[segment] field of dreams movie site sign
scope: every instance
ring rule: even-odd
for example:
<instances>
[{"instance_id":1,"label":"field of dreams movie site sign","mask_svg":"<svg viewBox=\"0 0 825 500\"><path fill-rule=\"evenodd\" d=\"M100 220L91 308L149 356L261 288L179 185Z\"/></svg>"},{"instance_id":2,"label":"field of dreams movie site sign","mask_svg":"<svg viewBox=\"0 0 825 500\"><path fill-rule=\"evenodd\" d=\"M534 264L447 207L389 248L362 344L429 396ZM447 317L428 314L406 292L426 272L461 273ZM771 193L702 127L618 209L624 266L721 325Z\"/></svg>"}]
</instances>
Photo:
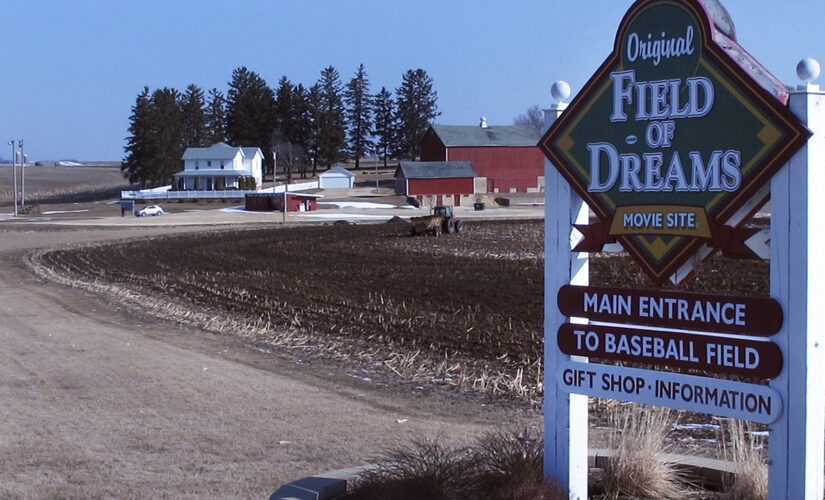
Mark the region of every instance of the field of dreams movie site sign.
<instances>
[{"instance_id":1,"label":"field of dreams movie site sign","mask_svg":"<svg viewBox=\"0 0 825 500\"><path fill-rule=\"evenodd\" d=\"M787 100L787 93L776 97L766 90L719 46L713 37L730 41L718 32L703 5L696 0L641 0L630 8L619 28L612 53L538 144L551 162L600 219L596 224L576 226L585 237L576 251L599 251L605 243L618 240L654 281L661 284L704 245L741 254L742 242L754 232L725 225L730 217L759 190L811 134L777 97ZM746 61L763 72L754 60Z\"/></svg>"},{"instance_id":2,"label":"field of dreams movie site sign","mask_svg":"<svg viewBox=\"0 0 825 500\"><path fill-rule=\"evenodd\" d=\"M656 283L662 283L705 245L731 253L752 233L725 224L746 222L739 210L754 198L786 160L803 145L811 134L786 107L787 91L733 41L718 30L703 3L698 0L639 0L630 8L619 27L613 52L538 143L556 169L599 218L597 224L575 226L585 237L572 251L598 251L606 243L617 239ZM762 384L684 374L677 370L747 378L754 381L777 377L784 366L780 347L766 339L780 330L784 316L776 300L652 290L565 286L558 291L558 306L564 316L588 318L593 324L558 324L556 344L562 353L600 360L630 362L656 370L566 360L555 372L557 386L568 392L664 406L765 423L775 422L784 411L780 392Z\"/></svg>"}]
</instances>

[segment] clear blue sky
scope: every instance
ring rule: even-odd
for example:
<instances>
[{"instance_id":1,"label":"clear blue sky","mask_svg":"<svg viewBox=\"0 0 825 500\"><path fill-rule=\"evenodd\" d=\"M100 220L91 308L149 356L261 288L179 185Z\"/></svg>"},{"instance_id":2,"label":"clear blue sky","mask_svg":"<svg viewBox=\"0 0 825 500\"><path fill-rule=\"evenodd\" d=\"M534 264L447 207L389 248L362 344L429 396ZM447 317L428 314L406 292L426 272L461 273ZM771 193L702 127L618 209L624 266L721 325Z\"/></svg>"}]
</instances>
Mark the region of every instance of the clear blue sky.
<instances>
[{"instance_id":1,"label":"clear blue sky","mask_svg":"<svg viewBox=\"0 0 825 500\"><path fill-rule=\"evenodd\" d=\"M137 2L12 0L3 4L0 29L0 157L10 158L8 140L24 138L29 159L121 160L131 106L143 86L184 88L191 82L206 90L215 87L225 92L233 69L243 65L260 74L273 88L284 74L294 83L314 84L324 66L333 65L347 82L360 62L365 64L373 92L384 86L393 92L406 69L424 68L435 82L442 124L475 125L483 114L491 125L506 125L533 104L550 104L549 87L555 80L568 80L575 93L610 52L618 24L632 0L525 1L449 0L366 0L362 1L316 0L206 1L142 0ZM799 84L794 68L802 57L811 56L825 64L825 0L723 0L735 23L740 44L786 84Z\"/></svg>"}]
</instances>

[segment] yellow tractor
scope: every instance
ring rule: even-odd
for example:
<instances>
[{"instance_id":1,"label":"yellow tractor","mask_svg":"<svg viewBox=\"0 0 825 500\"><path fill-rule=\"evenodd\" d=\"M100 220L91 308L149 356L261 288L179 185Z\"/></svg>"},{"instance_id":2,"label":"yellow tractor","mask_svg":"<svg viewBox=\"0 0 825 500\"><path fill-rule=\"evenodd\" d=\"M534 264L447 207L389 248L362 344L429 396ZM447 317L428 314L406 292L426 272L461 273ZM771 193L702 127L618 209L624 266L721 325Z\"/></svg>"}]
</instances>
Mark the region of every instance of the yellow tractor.
<instances>
[{"instance_id":1,"label":"yellow tractor","mask_svg":"<svg viewBox=\"0 0 825 500\"><path fill-rule=\"evenodd\" d=\"M415 236L417 235L430 234L435 236L439 236L444 232L448 234L463 232L464 226L462 220L456 220L451 206L436 206L433 210L433 214L428 216L415 217L411 219L411 234Z\"/></svg>"}]
</instances>

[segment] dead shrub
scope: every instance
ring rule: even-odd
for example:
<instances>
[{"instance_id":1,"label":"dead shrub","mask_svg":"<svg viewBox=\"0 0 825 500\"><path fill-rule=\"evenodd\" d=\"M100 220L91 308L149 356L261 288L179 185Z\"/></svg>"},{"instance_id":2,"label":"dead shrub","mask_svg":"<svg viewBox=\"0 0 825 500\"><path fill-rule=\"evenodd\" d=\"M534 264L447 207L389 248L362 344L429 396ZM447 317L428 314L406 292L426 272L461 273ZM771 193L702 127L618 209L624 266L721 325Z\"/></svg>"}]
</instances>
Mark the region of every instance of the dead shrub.
<instances>
[{"instance_id":1,"label":"dead shrub","mask_svg":"<svg viewBox=\"0 0 825 500\"><path fill-rule=\"evenodd\" d=\"M612 429L608 437L609 446L613 451L613 456L609 458L603 477L604 498L615 499L627 497L632 498L664 498L673 499L685 497L687 492L679 475L673 465L664 461L659 455L666 450L665 439L673 421L670 409L632 404L623 404L615 406L608 416L609 425Z\"/></svg>"},{"instance_id":2,"label":"dead shrub","mask_svg":"<svg viewBox=\"0 0 825 500\"><path fill-rule=\"evenodd\" d=\"M477 492L476 498L492 499L513 499L517 498L547 500L560 500L569 498L567 493L546 482L543 472L543 440L526 431L518 432L500 431L484 435L474 447L475 461L479 469L476 482Z\"/></svg>"},{"instance_id":3,"label":"dead shrub","mask_svg":"<svg viewBox=\"0 0 825 500\"><path fill-rule=\"evenodd\" d=\"M359 475L354 491L346 497L350 500L372 500L387 499L410 500L425 498L436 500L459 498L472 498L472 480L475 467L471 454L465 448L454 448L446 446L433 439L419 439L408 445L397 445L385 452L384 456L379 459L376 466Z\"/></svg>"},{"instance_id":4,"label":"dead shrub","mask_svg":"<svg viewBox=\"0 0 825 500\"><path fill-rule=\"evenodd\" d=\"M721 497L726 500L762 500L767 499L768 487L768 469L766 463L765 449L761 439L754 434L751 423L735 419L725 419L720 431L721 454L724 459L734 463L734 477L724 485L725 492Z\"/></svg>"},{"instance_id":5,"label":"dead shrub","mask_svg":"<svg viewBox=\"0 0 825 500\"><path fill-rule=\"evenodd\" d=\"M568 494L544 481L542 466L542 440L528 435L525 431L492 433L481 438L472 446L448 447L435 440L416 440L410 446L395 446L377 460L377 465L363 473L357 479L353 489L346 498L350 500L409 500L426 498L435 500L460 499L470 498L484 500L520 498L542 500L560 500L568 498Z\"/></svg>"}]
</instances>

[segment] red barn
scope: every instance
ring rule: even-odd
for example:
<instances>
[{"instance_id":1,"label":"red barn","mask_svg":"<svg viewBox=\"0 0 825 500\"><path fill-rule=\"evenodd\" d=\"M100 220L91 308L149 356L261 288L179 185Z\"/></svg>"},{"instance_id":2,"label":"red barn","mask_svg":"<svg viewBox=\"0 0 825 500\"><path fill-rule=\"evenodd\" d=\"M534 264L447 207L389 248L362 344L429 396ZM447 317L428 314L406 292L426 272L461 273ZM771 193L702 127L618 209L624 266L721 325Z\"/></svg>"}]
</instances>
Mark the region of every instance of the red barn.
<instances>
[{"instance_id":1,"label":"red barn","mask_svg":"<svg viewBox=\"0 0 825 500\"><path fill-rule=\"evenodd\" d=\"M474 194L474 185L476 174L470 162L460 161L414 162L401 161L395 173L396 193L415 197L426 206L441 205L459 205L463 196L469 196Z\"/></svg>"},{"instance_id":2,"label":"red barn","mask_svg":"<svg viewBox=\"0 0 825 500\"><path fill-rule=\"evenodd\" d=\"M544 156L537 146L541 134L530 127L518 126L464 126L432 125L425 134L420 144L422 162L465 161L471 162L472 167L481 181L479 185L479 192L532 192L544 190ZM487 179L485 188L482 179Z\"/></svg>"}]
</instances>

